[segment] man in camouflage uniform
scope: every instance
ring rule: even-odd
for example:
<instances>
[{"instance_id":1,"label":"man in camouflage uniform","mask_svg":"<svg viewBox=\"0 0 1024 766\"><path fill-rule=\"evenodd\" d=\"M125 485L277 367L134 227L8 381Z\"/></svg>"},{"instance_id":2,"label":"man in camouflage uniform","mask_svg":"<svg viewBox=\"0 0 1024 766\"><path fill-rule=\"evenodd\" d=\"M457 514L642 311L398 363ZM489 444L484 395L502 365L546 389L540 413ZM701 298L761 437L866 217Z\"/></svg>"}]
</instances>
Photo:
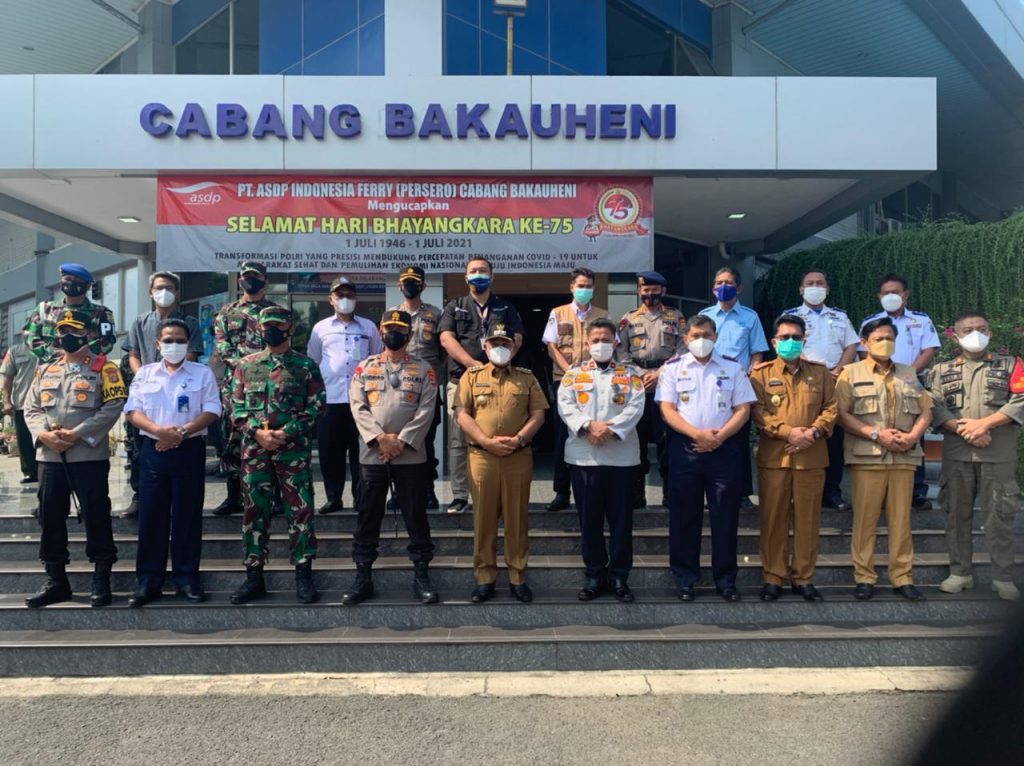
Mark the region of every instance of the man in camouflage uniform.
<instances>
[{"instance_id":1,"label":"man in camouflage uniform","mask_svg":"<svg viewBox=\"0 0 1024 766\"><path fill-rule=\"evenodd\" d=\"M220 456L223 469L227 474L227 498L212 512L216 515L229 515L242 512L239 471L240 466L241 436L233 427L231 423L233 375L234 370L242 358L265 348L258 316L263 308L277 305L265 297L267 285L267 268L262 264L250 261L241 265L238 282L242 294L236 301L225 304L214 319L215 353L225 366L221 391L224 416L221 421L222 449Z\"/></svg>"},{"instance_id":2,"label":"man in camouflage uniform","mask_svg":"<svg viewBox=\"0 0 1024 766\"><path fill-rule=\"evenodd\" d=\"M278 305L261 309L258 319L266 349L242 358L234 368L232 395L232 426L241 438L241 475L244 492L243 540L247 581L230 597L233 604L242 604L266 595L263 570L268 556L272 508L278 495L287 518L292 562L296 568L296 590L298 599L304 603L313 603L318 597L312 581L311 565L316 553L316 540L313 523L313 493L311 463L312 436L326 401L323 379L317 363L290 348L294 323L291 311Z\"/></svg>"},{"instance_id":3,"label":"man in camouflage uniform","mask_svg":"<svg viewBox=\"0 0 1024 766\"><path fill-rule=\"evenodd\" d=\"M52 361L60 354L56 344L56 323L63 318L66 310L71 309L88 315L87 334L89 350L97 356L106 356L113 348L116 341L113 314L104 306L92 303L87 296L89 288L94 281L90 272L82 264L66 263L60 266L60 287L65 296L62 302L42 301L30 315L23 329L24 341L34 355L42 362Z\"/></svg>"}]
</instances>

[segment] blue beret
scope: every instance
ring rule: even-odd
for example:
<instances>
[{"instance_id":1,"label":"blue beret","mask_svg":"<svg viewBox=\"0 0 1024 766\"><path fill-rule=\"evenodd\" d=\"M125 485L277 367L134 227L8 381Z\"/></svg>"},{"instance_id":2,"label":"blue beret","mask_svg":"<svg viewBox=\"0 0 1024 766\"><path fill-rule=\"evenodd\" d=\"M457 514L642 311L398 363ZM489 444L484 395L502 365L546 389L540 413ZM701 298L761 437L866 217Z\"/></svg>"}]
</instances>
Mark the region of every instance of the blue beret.
<instances>
[{"instance_id":1,"label":"blue beret","mask_svg":"<svg viewBox=\"0 0 1024 766\"><path fill-rule=\"evenodd\" d=\"M83 265L76 263L66 263L60 265L60 271L61 275L67 275L75 277L90 283L94 282L92 275Z\"/></svg>"},{"instance_id":2,"label":"blue beret","mask_svg":"<svg viewBox=\"0 0 1024 766\"><path fill-rule=\"evenodd\" d=\"M639 286L650 285L654 285L667 286L667 280L659 273L655 271L645 271L636 273L637 282Z\"/></svg>"}]
</instances>

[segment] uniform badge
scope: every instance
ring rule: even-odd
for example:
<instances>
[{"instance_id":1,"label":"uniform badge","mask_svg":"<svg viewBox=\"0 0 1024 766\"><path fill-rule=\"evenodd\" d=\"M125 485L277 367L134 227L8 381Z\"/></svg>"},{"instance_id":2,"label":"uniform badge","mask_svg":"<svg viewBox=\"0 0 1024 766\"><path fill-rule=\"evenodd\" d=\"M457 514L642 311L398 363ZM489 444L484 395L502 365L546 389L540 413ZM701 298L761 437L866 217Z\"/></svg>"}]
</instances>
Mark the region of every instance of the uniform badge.
<instances>
[{"instance_id":1,"label":"uniform badge","mask_svg":"<svg viewBox=\"0 0 1024 766\"><path fill-rule=\"evenodd\" d=\"M367 395L367 401L371 404L375 404L379 399L379 392L375 391L370 391Z\"/></svg>"},{"instance_id":2,"label":"uniform badge","mask_svg":"<svg viewBox=\"0 0 1024 766\"><path fill-rule=\"evenodd\" d=\"M776 394L771 396L771 404L777 408L781 403L781 397Z\"/></svg>"},{"instance_id":3,"label":"uniform badge","mask_svg":"<svg viewBox=\"0 0 1024 766\"><path fill-rule=\"evenodd\" d=\"M632 376L631 381L632 387L636 390L641 390L643 387L643 382L641 376Z\"/></svg>"},{"instance_id":4,"label":"uniform badge","mask_svg":"<svg viewBox=\"0 0 1024 766\"><path fill-rule=\"evenodd\" d=\"M417 398L416 394L413 392L407 392L405 395L405 400L408 402L415 402Z\"/></svg>"},{"instance_id":5,"label":"uniform badge","mask_svg":"<svg viewBox=\"0 0 1024 766\"><path fill-rule=\"evenodd\" d=\"M616 394L618 395L613 396L613 403L617 405L623 405L625 402L625 396L621 394Z\"/></svg>"},{"instance_id":6,"label":"uniform badge","mask_svg":"<svg viewBox=\"0 0 1024 766\"><path fill-rule=\"evenodd\" d=\"M75 397L77 401L82 402L86 401L88 397L87 396L86 394L82 393L78 393Z\"/></svg>"},{"instance_id":7,"label":"uniform badge","mask_svg":"<svg viewBox=\"0 0 1024 766\"><path fill-rule=\"evenodd\" d=\"M48 402L52 399L52 395L48 392L41 392L40 399L42 403Z\"/></svg>"},{"instance_id":8,"label":"uniform badge","mask_svg":"<svg viewBox=\"0 0 1024 766\"><path fill-rule=\"evenodd\" d=\"M577 397L577 401L582 404L588 403L589 399L589 394L586 392L578 392Z\"/></svg>"},{"instance_id":9,"label":"uniform badge","mask_svg":"<svg viewBox=\"0 0 1024 766\"><path fill-rule=\"evenodd\" d=\"M681 402L685 403L689 401L690 397L688 393L684 393L680 395L680 398Z\"/></svg>"}]
</instances>

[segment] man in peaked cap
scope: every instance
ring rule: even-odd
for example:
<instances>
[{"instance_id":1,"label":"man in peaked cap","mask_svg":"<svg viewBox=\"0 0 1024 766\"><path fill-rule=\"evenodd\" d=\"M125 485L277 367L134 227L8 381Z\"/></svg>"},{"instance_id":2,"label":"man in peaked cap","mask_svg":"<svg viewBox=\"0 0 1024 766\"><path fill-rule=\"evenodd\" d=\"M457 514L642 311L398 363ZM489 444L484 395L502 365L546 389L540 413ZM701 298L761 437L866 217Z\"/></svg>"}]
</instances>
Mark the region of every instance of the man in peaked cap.
<instances>
[{"instance_id":1,"label":"man in peaked cap","mask_svg":"<svg viewBox=\"0 0 1024 766\"><path fill-rule=\"evenodd\" d=\"M60 266L60 287L65 297L59 302L41 301L25 323L23 330L24 342L41 362L48 362L59 356L59 350L56 346L56 322L64 316L66 308L86 315L86 335L91 354L105 356L113 349L116 340L113 315L105 306L91 302L87 296L89 288L95 281L92 275L82 264L66 263Z\"/></svg>"}]
</instances>

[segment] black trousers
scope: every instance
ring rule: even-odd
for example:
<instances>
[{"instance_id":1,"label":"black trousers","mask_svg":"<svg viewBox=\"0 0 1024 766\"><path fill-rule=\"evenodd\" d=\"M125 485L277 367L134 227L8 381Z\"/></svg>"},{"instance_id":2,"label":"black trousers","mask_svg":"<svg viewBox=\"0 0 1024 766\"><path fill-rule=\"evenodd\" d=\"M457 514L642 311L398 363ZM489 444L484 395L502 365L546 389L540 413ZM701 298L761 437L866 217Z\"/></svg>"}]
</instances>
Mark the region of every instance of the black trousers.
<instances>
[{"instance_id":1,"label":"black trousers","mask_svg":"<svg viewBox=\"0 0 1024 766\"><path fill-rule=\"evenodd\" d=\"M738 480L739 462L749 462L748 443L740 431L715 451L708 453L696 453L690 439L670 429L668 449L669 477L671 488L669 508L669 556L671 572L679 586L693 586L700 578L700 555L705 496L707 500L711 531L713 581L718 588L735 586L737 571L737 541L739 504L742 494Z\"/></svg>"},{"instance_id":2,"label":"black trousers","mask_svg":"<svg viewBox=\"0 0 1024 766\"><path fill-rule=\"evenodd\" d=\"M823 500L832 500L841 497L841 484L844 467L844 431L837 423L832 434L827 438L827 446L829 465L825 471L825 484L823 492Z\"/></svg>"},{"instance_id":3,"label":"black trousers","mask_svg":"<svg viewBox=\"0 0 1024 766\"><path fill-rule=\"evenodd\" d=\"M435 439L437 430L441 422L442 406L441 398L439 395L435 400L435 406L434 417L427 433L426 440L427 465L429 469L424 476L424 481L428 489L432 489L433 482L437 480L439 476L438 468L439 463L435 450Z\"/></svg>"},{"instance_id":4,"label":"black trousers","mask_svg":"<svg viewBox=\"0 0 1024 766\"><path fill-rule=\"evenodd\" d=\"M426 497L423 491L424 477L427 473L427 463L403 465L361 465L362 481L355 533L353 539L353 562L358 563L372 563L377 559L382 524L385 515L387 495L392 482L410 541L407 547L410 560L414 562L429 562L433 557L434 546L431 540L425 505Z\"/></svg>"},{"instance_id":5,"label":"black trousers","mask_svg":"<svg viewBox=\"0 0 1024 766\"><path fill-rule=\"evenodd\" d=\"M129 468L129 483L134 495L137 497L139 493L141 471L140 460L141 451L144 443L149 438L142 435L140 431L130 423L126 423L126 439L131 439L134 443L134 448L131 452L131 460Z\"/></svg>"},{"instance_id":6,"label":"black trousers","mask_svg":"<svg viewBox=\"0 0 1024 766\"><path fill-rule=\"evenodd\" d=\"M38 475L35 447L31 435L24 418L24 411L16 409L14 415L15 432L19 453L20 468L23 476L30 477Z\"/></svg>"},{"instance_id":7,"label":"black trousers","mask_svg":"<svg viewBox=\"0 0 1024 766\"><path fill-rule=\"evenodd\" d=\"M205 443L202 437L188 438L177 448L164 452L156 451L154 440L144 435L139 457L140 471L136 572L139 589L158 590L163 587L167 563L169 538L172 567L172 581L179 587L198 586L202 538L202 517L205 488Z\"/></svg>"},{"instance_id":8,"label":"black trousers","mask_svg":"<svg viewBox=\"0 0 1024 766\"><path fill-rule=\"evenodd\" d=\"M740 497L745 498L753 494L751 436L752 422L748 419L736 436L739 440L742 453L742 458L738 467L739 469L735 478L739 481Z\"/></svg>"},{"instance_id":9,"label":"black trousers","mask_svg":"<svg viewBox=\"0 0 1024 766\"><path fill-rule=\"evenodd\" d=\"M572 465L569 470L580 523L582 556L587 578L609 577L626 580L633 564L632 531L633 484L636 471L636 466L582 466ZM606 519L609 531L608 546L605 545L604 528Z\"/></svg>"},{"instance_id":10,"label":"black trousers","mask_svg":"<svg viewBox=\"0 0 1024 766\"><path fill-rule=\"evenodd\" d=\"M553 418L554 464L553 491L559 494L568 494L573 485L570 479L570 466L564 461L565 447L568 436L568 427L558 412L557 403L557 388L558 384L554 384L551 393L550 400L553 404L550 411ZM629 479L630 483L634 480L636 468Z\"/></svg>"},{"instance_id":11,"label":"black trousers","mask_svg":"<svg viewBox=\"0 0 1024 766\"><path fill-rule=\"evenodd\" d=\"M346 460L348 465L356 507L358 507L360 488L359 437L349 404L327 404L324 415L319 422L317 435L320 467L324 483L326 498L329 503L340 503L345 484Z\"/></svg>"},{"instance_id":12,"label":"black trousers","mask_svg":"<svg viewBox=\"0 0 1024 766\"><path fill-rule=\"evenodd\" d=\"M71 486L73 486L79 501L86 534L86 554L89 561L95 564L113 564L117 559L117 551L113 540L108 482L110 460L96 461L72 462L65 465L60 462L39 462L39 521L41 526L40 559L44 564L69 564L67 520L71 510ZM70 473L71 485L67 482Z\"/></svg>"},{"instance_id":13,"label":"black trousers","mask_svg":"<svg viewBox=\"0 0 1024 766\"><path fill-rule=\"evenodd\" d=\"M653 442L656 446L656 451L659 473L661 477L664 493L670 493L670 485L667 480L668 466L666 447L666 428L661 413L659 404L654 399L654 391L646 392L644 412L637 426L640 454L640 469L636 479L638 492L643 493L645 489L646 479L650 469L649 450L649 444Z\"/></svg>"}]
</instances>

